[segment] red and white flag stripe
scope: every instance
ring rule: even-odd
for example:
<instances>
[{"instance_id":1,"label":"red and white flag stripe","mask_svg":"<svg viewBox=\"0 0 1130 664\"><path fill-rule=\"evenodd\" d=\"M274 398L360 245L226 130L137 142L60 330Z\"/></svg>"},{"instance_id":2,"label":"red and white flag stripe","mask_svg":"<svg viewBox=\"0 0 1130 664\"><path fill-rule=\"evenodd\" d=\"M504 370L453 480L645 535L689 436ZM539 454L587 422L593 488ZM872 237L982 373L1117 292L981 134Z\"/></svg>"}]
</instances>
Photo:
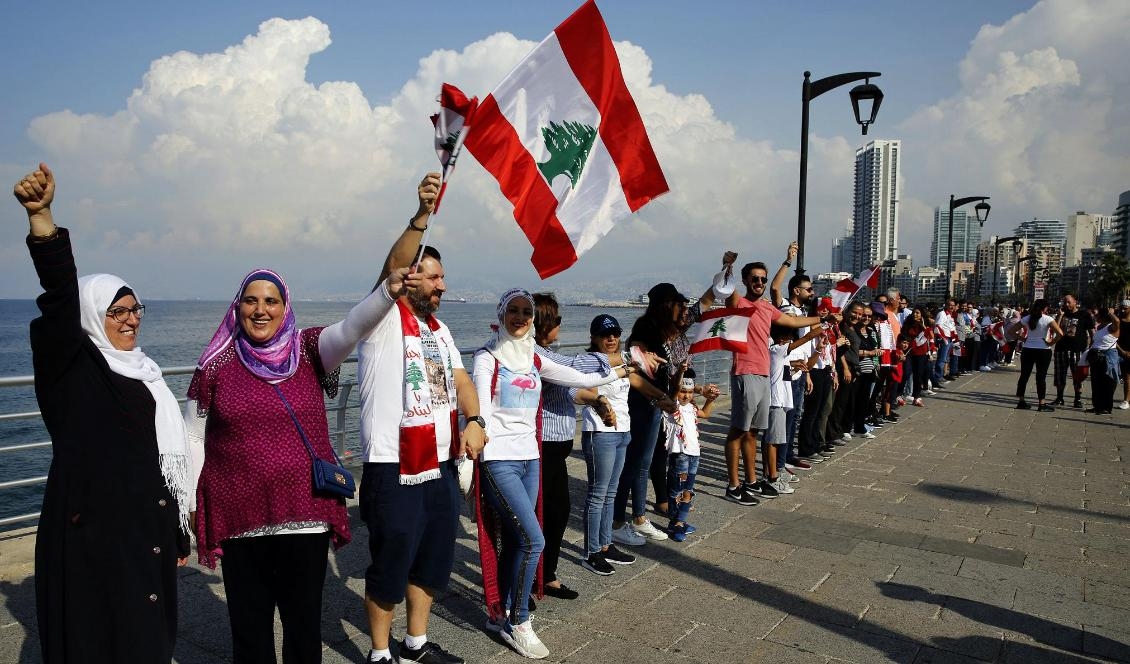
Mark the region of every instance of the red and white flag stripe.
<instances>
[{"instance_id":1,"label":"red and white flag stripe","mask_svg":"<svg viewBox=\"0 0 1130 664\"><path fill-rule=\"evenodd\" d=\"M744 308L728 308L714 309L702 314L698 322L691 326L687 334L693 341L688 351L693 354L702 352L719 350L740 353L748 350L748 328L751 316L756 309L750 307Z\"/></svg>"},{"instance_id":2,"label":"red and white flag stripe","mask_svg":"<svg viewBox=\"0 0 1130 664\"><path fill-rule=\"evenodd\" d=\"M470 121L478 105L478 97L468 98L456 87L447 83L443 83L438 101L440 105L440 111L431 117L435 130L435 148L442 168L441 185L433 211L437 213L450 176L454 170L458 157L470 128Z\"/></svg>"},{"instance_id":3,"label":"red and white flag stripe","mask_svg":"<svg viewBox=\"0 0 1130 664\"><path fill-rule=\"evenodd\" d=\"M832 309L833 312L839 312L853 299L857 292L865 286L872 289L877 288L880 274L880 268L877 264L860 273L855 279L843 279L835 285L830 293Z\"/></svg>"},{"instance_id":4,"label":"red and white flag stripe","mask_svg":"<svg viewBox=\"0 0 1130 664\"><path fill-rule=\"evenodd\" d=\"M614 223L669 190L639 113L625 83L611 38L595 3L589 0L542 41L479 105L466 147L498 181L501 191L514 207L514 217L533 246L532 261L542 279L567 269L613 227Z\"/></svg>"}]
</instances>

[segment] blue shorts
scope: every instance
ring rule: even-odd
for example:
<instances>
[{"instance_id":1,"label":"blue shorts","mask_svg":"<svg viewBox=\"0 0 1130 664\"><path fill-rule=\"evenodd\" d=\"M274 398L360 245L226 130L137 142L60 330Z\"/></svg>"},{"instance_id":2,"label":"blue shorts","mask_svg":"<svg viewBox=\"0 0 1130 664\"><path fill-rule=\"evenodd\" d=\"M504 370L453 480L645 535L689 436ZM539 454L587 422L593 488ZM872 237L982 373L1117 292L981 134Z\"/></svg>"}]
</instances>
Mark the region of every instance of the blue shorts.
<instances>
[{"instance_id":1,"label":"blue shorts","mask_svg":"<svg viewBox=\"0 0 1130 664\"><path fill-rule=\"evenodd\" d=\"M374 600L396 605L404 600L408 582L433 590L443 590L447 584L454 564L454 545L459 523L460 494L453 462L440 463L441 478L414 485L402 485L399 481L399 463L364 463L359 498L360 517L368 526L371 563L366 572L366 594Z\"/></svg>"}]
</instances>

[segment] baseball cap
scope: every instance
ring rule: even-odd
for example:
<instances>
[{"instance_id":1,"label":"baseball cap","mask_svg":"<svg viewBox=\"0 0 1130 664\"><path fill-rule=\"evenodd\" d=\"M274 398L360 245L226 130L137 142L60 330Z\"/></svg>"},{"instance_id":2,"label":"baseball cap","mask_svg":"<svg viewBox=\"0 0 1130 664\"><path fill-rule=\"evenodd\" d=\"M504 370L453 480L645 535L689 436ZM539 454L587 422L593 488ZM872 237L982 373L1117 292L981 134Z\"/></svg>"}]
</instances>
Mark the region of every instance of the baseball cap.
<instances>
[{"instance_id":1,"label":"baseball cap","mask_svg":"<svg viewBox=\"0 0 1130 664\"><path fill-rule=\"evenodd\" d=\"M616 318L607 314L601 314L594 318L590 325L590 335L599 337L610 334L614 334L618 335L622 334L622 329Z\"/></svg>"},{"instance_id":2,"label":"baseball cap","mask_svg":"<svg viewBox=\"0 0 1130 664\"><path fill-rule=\"evenodd\" d=\"M665 282L654 285L648 292L649 301L653 302L657 301L661 302L676 301L689 302L689 299L678 291L676 287L670 283Z\"/></svg>"}]
</instances>

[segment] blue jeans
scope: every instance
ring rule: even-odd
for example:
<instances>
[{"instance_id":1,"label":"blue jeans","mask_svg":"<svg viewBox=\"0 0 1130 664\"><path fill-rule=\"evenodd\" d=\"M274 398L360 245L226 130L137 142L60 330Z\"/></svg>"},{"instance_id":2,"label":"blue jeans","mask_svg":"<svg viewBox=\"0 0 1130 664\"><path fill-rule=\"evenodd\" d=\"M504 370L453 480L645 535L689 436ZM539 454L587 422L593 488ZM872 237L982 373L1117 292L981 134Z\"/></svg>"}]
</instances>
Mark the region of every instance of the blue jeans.
<instances>
[{"instance_id":1,"label":"blue jeans","mask_svg":"<svg viewBox=\"0 0 1130 664\"><path fill-rule=\"evenodd\" d=\"M951 344L948 342L939 342L937 345L937 356L933 370L933 380L934 384L940 384L942 383L947 366Z\"/></svg>"},{"instance_id":2,"label":"blue jeans","mask_svg":"<svg viewBox=\"0 0 1130 664\"><path fill-rule=\"evenodd\" d=\"M686 524L693 502L695 477L698 469L700 457L679 453L671 453L668 460L668 501L669 509L672 514L672 523L681 522Z\"/></svg>"},{"instance_id":3,"label":"blue jeans","mask_svg":"<svg viewBox=\"0 0 1130 664\"><path fill-rule=\"evenodd\" d=\"M783 470L787 460L796 457L796 436L798 425L803 415L806 386L807 386L806 374L796 374L792 383L793 408L786 413L786 436L787 444L778 450L784 450L784 454L778 454L777 463L778 471Z\"/></svg>"},{"instance_id":4,"label":"blue jeans","mask_svg":"<svg viewBox=\"0 0 1130 664\"><path fill-rule=\"evenodd\" d=\"M625 460L626 453L631 437L630 432L587 432L582 432L582 447L588 471L588 488L584 516L585 550L586 557L601 551L612 543L612 527L614 503Z\"/></svg>"},{"instance_id":5,"label":"blue jeans","mask_svg":"<svg viewBox=\"0 0 1130 664\"><path fill-rule=\"evenodd\" d=\"M496 511L503 526L498 568L500 594L507 610L510 624L515 626L529 620L528 602L536 577L538 562L545 545L544 537L537 519L535 508L539 492L540 460L533 459L520 461L501 460L483 462L481 469L484 496L488 504Z\"/></svg>"},{"instance_id":6,"label":"blue jeans","mask_svg":"<svg viewBox=\"0 0 1130 664\"><path fill-rule=\"evenodd\" d=\"M633 390L629 395L629 401L631 428L631 440L627 449L624 466L619 482L614 504L614 520L621 522L626 521L627 502L630 493L632 502L632 517L637 518L646 515L646 506L648 475L660 429L660 411L649 403L645 397L640 396Z\"/></svg>"}]
</instances>

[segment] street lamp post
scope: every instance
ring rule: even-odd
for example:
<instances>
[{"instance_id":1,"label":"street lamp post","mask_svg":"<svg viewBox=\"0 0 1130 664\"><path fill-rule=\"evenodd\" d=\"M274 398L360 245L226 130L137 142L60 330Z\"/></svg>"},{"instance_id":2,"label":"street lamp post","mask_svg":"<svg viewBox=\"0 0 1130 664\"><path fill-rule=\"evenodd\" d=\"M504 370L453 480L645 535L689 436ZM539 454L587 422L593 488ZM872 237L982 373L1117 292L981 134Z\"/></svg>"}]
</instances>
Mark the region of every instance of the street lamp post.
<instances>
[{"instance_id":1,"label":"street lamp post","mask_svg":"<svg viewBox=\"0 0 1130 664\"><path fill-rule=\"evenodd\" d=\"M802 114L797 239L798 246L796 274L804 274L805 225L809 118L810 101L828 91L855 81L864 80L863 84L855 86L850 92L856 122L861 125L863 135L867 134L868 126L874 122L883 97L882 91L875 85L869 82L870 78L882 76L879 72L851 72L823 78L816 81L810 81L811 72L805 70L802 88ZM860 111L860 102L871 103L870 113Z\"/></svg>"},{"instance_id":2,"label":"street lamp post","mask_svg":"<svg viewBox=\"0 0 1130 664\"><path fill-rule=\"evenodd\" d=\"M991 290L991 303L995 305L996 292L999 279L999 246L1004 243L1009 242L1018 242L1021 240L1016 236L1008 236L1010 237L999 238L994 242L993 278Z\"/></svg>"},{"instance_id":3,"label":"street lamp post","mask_svg":"<svg viewBox=\"0 0 1130 664\"><path fill-rule=\"evenodd\" d=\"M951 280L950 276L956 265L952 243L953 217L955 209L972 202L979 201L975 208L977 218L982 229L991 208L988 202L990 197L984 196L974 196L955 199L955 195L951 194L949 202L949 215L947 248L948 252L947 271L947 300L952 295L950 287ZM964 241L968 246L968 232Z\"/></svg>"}]
</instances>

